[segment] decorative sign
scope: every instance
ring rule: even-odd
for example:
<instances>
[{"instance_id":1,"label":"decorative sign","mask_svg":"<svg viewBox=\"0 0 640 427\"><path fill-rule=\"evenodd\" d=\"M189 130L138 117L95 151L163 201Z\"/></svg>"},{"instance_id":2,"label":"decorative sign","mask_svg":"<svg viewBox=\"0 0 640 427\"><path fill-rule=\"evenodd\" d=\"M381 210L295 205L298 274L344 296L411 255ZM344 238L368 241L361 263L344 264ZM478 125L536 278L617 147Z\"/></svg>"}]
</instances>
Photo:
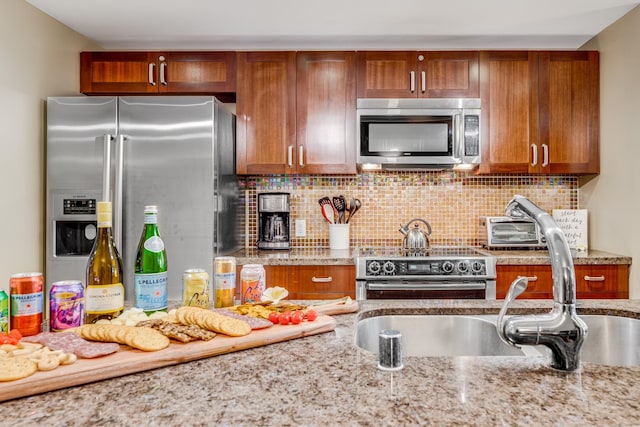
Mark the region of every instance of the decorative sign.
<instances>
[{"instance_id":1,"label":"decorative sign","mask_svg":"<svg viewBox=\"0 0 640 427\"><path fill-rule=\"evenodd\" d=\"M587 209L581 209L572 210L568 209L558 209L553 211L553 218L557 224L564 233L570 248L582 252L582 251L586 252L588 249Z\"/></svg>"}]
</instances>

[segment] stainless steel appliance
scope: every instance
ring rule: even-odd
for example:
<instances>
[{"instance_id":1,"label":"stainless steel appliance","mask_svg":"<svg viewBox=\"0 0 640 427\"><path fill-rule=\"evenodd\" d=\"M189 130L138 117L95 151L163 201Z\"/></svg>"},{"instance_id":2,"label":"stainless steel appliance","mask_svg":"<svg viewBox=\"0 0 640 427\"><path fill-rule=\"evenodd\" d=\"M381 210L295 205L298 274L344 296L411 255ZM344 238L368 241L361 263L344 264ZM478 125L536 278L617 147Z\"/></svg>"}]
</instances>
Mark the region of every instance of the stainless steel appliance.
<instances>
[{"instance_id":1,"label":"stainless steel appliance","mask_svg":"<svg viewBox=\"0 0 640 427\"><path fill-rule=\"evenodd\" d=\"M358 144L357 159L358 166L362 169L416 169L471 168L481 162L481 99L357 99L357 140Z\"/></svg>"},{"instance_id":2,"label":"stainless steel appliance","mask_svg":"<svg viewBox=\"0 0 640 427\"><path fill-rule=\"evenodd\" d=\"M417 256L407 256L401 248L358 248L355 256L356 272L356 296L357 300L376 299L496 299L496 258L482 253L478 249L463 247L433 247L428 253Z\"/></svg>"},{"instance_id":3,"label":"stainless steel appliance","mask_svg":"<svg viewBox=\"0 0 640 427\"><path fill-rule=\"evenodd\" d=\"M258 196L258 240L257 245L259 249L290 249L290 197L289 193L260 193Z\"/></svg>"},{"instance_id":4,"label":"stainless steel appliance","mask_svg":"<svg viewBox=\"0 0 640 427\"><path fill-rule=\"evenodd\" d=\"M168 297L177 299L181 298L183 270L195 267L204 268L211 276L214 256L237 250L239 195L234 156L234 115L214 97L61 97L47 99L47 124L46 279L48 284L65 279L85 280L86 263L96 234L96 201L112 200L114 208L114 239L123 259L127 300L133 299L133 273L136 248L143 225L145 205L151 204L159 206L159 227L167 250L169 271Z\"/></svg>"},{"instance_id":5,"label":"stainless steel appliance","mask_svg":"<svg viewBox=\"0 0 640 427\"><path fill-rule=\"evenodd\" d=\"M483 247L490 248L542 248L546 247L546 241L537 223L529 218L513 218L502 216L481 216L479 220L479 242Z\"/></svg>"}]
</instances>

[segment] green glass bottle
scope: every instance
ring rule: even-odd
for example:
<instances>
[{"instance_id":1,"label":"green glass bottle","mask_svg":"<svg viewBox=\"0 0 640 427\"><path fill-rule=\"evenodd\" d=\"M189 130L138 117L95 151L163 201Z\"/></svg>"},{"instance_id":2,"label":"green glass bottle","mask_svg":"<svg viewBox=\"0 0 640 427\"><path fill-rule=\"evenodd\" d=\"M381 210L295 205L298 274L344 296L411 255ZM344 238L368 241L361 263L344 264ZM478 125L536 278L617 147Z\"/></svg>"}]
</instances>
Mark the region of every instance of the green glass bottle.
<instances>
[{"instance_id":1,"label":"green glass bottle","mask_svg":"<svg viewBox=\"0 0 640 427\"><path fill-rule=\"evenodd\" d=\"M135 306L148 314L158 311L167 311L167 260L165 248L157 226L157 215L158 211L156 206L145 206L144 215L144 226L137 250L134 273L135 291Z\"/></svg>"}]
</instances>

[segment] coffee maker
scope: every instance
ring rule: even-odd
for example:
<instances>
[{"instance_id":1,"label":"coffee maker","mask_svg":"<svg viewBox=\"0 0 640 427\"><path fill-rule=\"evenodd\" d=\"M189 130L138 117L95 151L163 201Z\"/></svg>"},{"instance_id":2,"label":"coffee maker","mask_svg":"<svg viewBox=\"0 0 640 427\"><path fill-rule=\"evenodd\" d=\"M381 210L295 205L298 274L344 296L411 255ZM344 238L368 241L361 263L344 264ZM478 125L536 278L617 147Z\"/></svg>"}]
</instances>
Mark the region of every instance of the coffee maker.
<instances>
[{"instance_id":1,"label":"coffee maker","mask_svg":"<svg viewBox=\"0 0 640 427\"><path fill-rule=\"evenodd\" d=\"M258 195L258 238L257 247L260 249L290 249L290 204L289 193L262 193Z\"/></svg>"}]
</instances>

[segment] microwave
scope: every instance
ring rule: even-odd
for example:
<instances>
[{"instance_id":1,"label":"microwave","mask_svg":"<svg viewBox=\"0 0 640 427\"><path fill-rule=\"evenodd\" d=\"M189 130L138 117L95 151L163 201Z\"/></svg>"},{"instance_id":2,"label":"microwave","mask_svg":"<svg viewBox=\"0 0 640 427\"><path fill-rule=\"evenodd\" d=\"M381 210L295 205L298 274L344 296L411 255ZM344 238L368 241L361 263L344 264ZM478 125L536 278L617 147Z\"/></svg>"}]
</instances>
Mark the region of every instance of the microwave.
<instances>
[{"instance_id":1,"label":"microwave","mask_svg":"<svg viewBox=\"0 0 640 427\"><path fill-rule=\"evenodd\" d=\"M484 247L489 248L542 248L546 247L546 240L542 234L538 225L534 220L527 218L514 218L503 216L481 216L479 222L479 244Z\"/></svg>"},{"instance_id":2,"label":"microwave","mask_svg":"<svg viewBox=\"0 0 640 427\"><path fill-rule=\"evenodd\" d=\"M458 99L417 99L357 99L357 164L360 169L471 169L481 162L481 99L462 98Z\"/></svg>"}]
</instances>

